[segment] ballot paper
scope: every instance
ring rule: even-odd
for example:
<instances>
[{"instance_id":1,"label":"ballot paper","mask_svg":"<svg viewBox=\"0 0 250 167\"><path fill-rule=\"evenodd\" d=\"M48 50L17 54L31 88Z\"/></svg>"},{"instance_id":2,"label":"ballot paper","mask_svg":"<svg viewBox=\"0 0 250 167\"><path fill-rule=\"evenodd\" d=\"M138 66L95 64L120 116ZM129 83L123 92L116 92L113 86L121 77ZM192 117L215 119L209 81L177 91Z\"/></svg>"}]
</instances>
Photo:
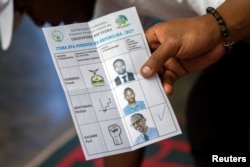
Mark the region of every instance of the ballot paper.
<instances>
[{"instance_id":1,"label":"ballot paper","mask_svg":"<svg viewBox=\"0 0 250 167\"><path fill-rule=\"evenodd\" d=\"M124 9L87 22L43 28L43 32L56 70L66 97L73 121L85 156L87 160L114 155L135 150L153 143L178 135L182 133L172 107L168 98L164 92L161 82L157 75L147 79L143 78L140 73L140 69L144 62L148 59L151 54L140 20L135 7Z\"/></svg>"}]
</instances>

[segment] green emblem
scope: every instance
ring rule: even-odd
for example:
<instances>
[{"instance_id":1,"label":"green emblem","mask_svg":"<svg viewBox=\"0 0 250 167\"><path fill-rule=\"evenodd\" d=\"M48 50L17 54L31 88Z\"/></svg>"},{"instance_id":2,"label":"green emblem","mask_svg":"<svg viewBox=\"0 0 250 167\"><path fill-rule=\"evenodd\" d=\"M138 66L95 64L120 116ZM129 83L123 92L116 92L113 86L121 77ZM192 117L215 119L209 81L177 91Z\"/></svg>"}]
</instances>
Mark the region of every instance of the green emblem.
<instances>
[{"instance_id":1,"label":"green emblem","mask_svg":"<svg viewBox=\"0 0 250 167\"><path fill-rule=\"evenodd\" d=\"M93 76L91 78L91 84L96 87L99 86L103 86L105 84L104 80L102 76L97 74L96 71L97 73L98 69L94 70L88 70L93 73Z\"/></svg>"},{"instance_id":2,"label":"green emblem","mask_svg":"<svg viewBox=\"0 0 250 167\"><path fill-rule=\"evenodd\" d=\"M127 25L127 21L128 21L127 17L123 15L118 15L115 21L116 23L119 27L123 27Z\"/></svg>"}]
</instances>

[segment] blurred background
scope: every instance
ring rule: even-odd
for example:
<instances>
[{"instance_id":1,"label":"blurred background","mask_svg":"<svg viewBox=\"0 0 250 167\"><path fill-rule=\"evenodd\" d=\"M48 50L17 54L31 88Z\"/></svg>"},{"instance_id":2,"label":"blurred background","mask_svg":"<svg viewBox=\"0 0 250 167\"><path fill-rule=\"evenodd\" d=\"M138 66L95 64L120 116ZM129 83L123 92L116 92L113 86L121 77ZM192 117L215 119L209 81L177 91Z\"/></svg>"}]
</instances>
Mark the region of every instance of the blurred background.
<instances>
[{"instance_id":1,"label":"blurred background","mask_svg":"<svg viewBox=\"0 0 250 167\"><path fill-rule=\"evenodd\" d=\"M67 104L66 99L51 59L50 54L41 29L43 27L52 25L38 18L41 21L40 24L35 23L33 18L24 13L22 17L18 17L15 21L15 29L10 47L7 51L0 50L0 140L0 166L7 167L16 167L31 166L37 163L34 161L40 161L38 157L46 157L46 151L51 151L47 148L53 149L68 139L75 131L72 119ZM198 74L192 74L178 80L175 85L175 92L169 98L181 127L185 127L185 114L184 110L186 102L186 97L194 80L195 80ZM89 19L89 17L84 20Z\"/></svg>"}]
</instances>

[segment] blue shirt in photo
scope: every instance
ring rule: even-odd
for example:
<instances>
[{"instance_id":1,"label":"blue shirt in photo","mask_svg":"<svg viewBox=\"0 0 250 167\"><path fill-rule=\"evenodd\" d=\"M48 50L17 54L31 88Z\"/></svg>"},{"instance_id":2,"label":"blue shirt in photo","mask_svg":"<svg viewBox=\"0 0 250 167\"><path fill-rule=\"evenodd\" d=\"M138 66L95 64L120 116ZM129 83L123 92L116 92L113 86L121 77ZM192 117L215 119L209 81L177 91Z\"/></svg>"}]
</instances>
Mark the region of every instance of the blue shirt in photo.
<instances>
[{"instance_id":1,"label":"blue shirt in photo","mask_svg":"<svg viewBox=\"0 0 250 167\"><path fill-rule=\"evenodd\" d=\"M137 111L141 110L146 109L145 103L142 101L136 101L136 105L132 107L128 105L122 110L124 110L124 114L127 115L128 115Z\"/></svg>"}]
</instances>

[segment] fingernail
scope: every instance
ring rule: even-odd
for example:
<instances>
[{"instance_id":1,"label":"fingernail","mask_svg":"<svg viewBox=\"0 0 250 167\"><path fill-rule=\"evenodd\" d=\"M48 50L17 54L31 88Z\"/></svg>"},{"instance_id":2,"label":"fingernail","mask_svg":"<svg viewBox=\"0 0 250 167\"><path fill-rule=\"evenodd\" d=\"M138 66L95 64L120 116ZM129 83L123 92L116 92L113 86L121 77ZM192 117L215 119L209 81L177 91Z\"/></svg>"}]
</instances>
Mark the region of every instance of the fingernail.
<instances>
[{"instance_id":1,"label":"fingernail","mask_svg":"<svg viewBox=\"0 0 250 167\"><path fill-rule=\"evenodd\" d=\"M145 66L142 68L142 72L147 75L149 75L147 76L151 75L152 71L150 67L149 66Z\"/></svg>"}]
</instances>

